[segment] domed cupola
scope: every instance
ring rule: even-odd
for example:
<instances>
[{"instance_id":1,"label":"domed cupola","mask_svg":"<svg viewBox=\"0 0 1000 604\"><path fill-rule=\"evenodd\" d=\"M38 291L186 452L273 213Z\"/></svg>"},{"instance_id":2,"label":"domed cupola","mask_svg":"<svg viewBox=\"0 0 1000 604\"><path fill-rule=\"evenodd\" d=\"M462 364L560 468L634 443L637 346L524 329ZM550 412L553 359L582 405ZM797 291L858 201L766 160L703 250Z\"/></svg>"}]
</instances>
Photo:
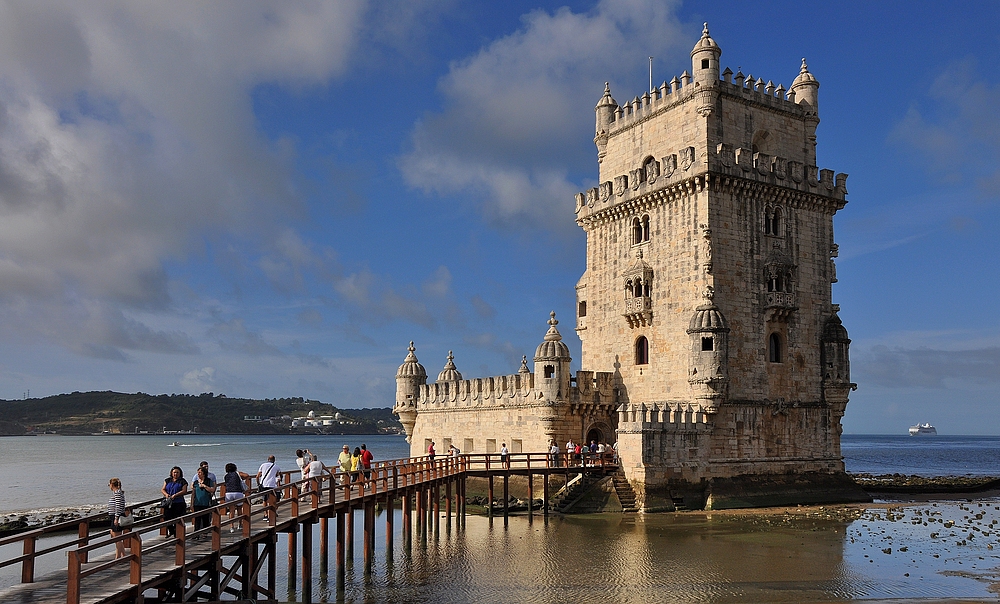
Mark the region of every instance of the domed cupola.
<instances>
[{"instance_id":1,"label":"domed cupola","mask_svg":"<svg viewBox=\"0 0 1000 604\"><path fill-rule=\"evenodd\" d=\"M595 108L596 117L595 136L594 141L598 149L598 156L599 162L605 157L609 131L616 112L620 107L612 97L610 91L609 83L606 82L604 93Z\"/></svg>"},{"instance_id":2,"label":"domed cupola","mask_svg":"<svg viewBox=\"0 0 1000 604\"><path fill-rule=\"evenodd\" d=\"M702 37L697 42L691 52L693 78L696 86L705 87L715 87L719 80L720 68L719 59L722 53L721 49L710 36L707 21L704 25Z\"/></svg>"},{"instance_id":3,"label":"domed cupola","mask_svg":"<svg viewBox=\"0 0 1000 604\"><path fill-rule=\"evenodd\" d=\"M555 319L556 314L554 311L550 313L549 328L546 333L541 344L537 347L534 359L535 362L546 360L557 360L570 359L569 348L562 340L561 334L556 327L559 321Z\"/></svg>"},{"instance_id":4,"label":"domed cupola","mask_svg":"<svg viewBox=\"0 0 1000 604\"><path fill-rule=\"evenodd\" d=\"M687 333L716 332L728 332L729 328L728 323L719 309L711 300L697 307L689 322Z\"/></svg>"},{"instance_id":5,"label":"domed cupola","mask_svg":"<svg viewBox=\"0 0 1000 604\"><path fill-rule=\"evenodd\" d=\"M396 377L399 378L403 377L408 378L422 378L426 381L427 374L425 369L419 362L415 354L414 342L411 341L408 348L408 353L403 363L399 366Z\"/></svg>"},{"instance_id":6,"label":"domed cupola","mask_svg":"<svg viewBox=\"0 0 1000 604\"><path fill-rule=\"evenodd\" d=\"M706 293L706 301L697 307L690 321L687 331L690 339L689 368L688 381L692 389L692 393L704 412L711 414L717 412L719 407L725 400L729 381L728 372L728 334L730 330L727 320L712 300L712 291Z\"/></svg>"},{"instance_id":7,"label":"domed cupola","mask_svg":"<svg viewBox=\"0 0 1000 604\"><path fill-rule=\"evenodd\" d=\"M802 61L800 72L794 80L789 90L795 93L795 101L800 103L807 102L814 112L818 112L818 89L820 85L816 78L809 72L805 57Z\"/></svg>"},{"instance_id":8,"label":"domed cupola","mask_svg":"<svg viewBox=\"0 0 1000 604\"><path fill-rule=\"evenodd\" d=\"M425 369L416 358L414 344L411 340L407 355L397 371L396 380L396 398L393 413L398 416L406 434L407 442L410 442L415 424L420 387L425 385L427 381L427 375Z\"/></svg>"},{"instance_id":9,"label":"domed cupola","mask_svg":"<svg viewBox=\"0 0 1000 604\"><path fill-rule=\"evenodd\" d=\"M848 333L836 311L831 316L825 323L822 338L824 342L850 343Z\"/></svg>"},{"instance_id":10,"label":"domed cupola","mask_svg":"<svg viewBox=\"0 0 1000 604\"><path fill-rule=\"evenodd\" d=\"M537 347L534 359L535 372L534 377L534 384L537 398L555 404L569 399L570 389L570 367L571 359L568 347L562 340L561 334L555 326L559 323L555 318L555 312L551 312L549 322L549 328L545 335L541 344Z\"/></svg>"},{"instance_id":11,"label":"domed cupola","mask_svg":"<svg viewBox=\"0 0 1000 604\"><path fill-rule=\"evenodd\" d=\"M453 361L454 358L451 350L449 352L446 364L438 376L437 381L440 382L461 381L463 379L461 374L457 369Z\"/></svg>"}]
</instances>

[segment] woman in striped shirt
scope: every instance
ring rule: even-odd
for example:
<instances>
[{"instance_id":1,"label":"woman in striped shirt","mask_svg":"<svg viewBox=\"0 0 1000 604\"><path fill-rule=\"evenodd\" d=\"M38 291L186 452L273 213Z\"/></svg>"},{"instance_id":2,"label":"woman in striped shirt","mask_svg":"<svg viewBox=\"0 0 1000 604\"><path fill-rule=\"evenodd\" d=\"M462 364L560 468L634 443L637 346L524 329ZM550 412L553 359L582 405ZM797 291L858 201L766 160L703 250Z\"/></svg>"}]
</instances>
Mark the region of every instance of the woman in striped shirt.
<instances>
[{"instance_id":1,"label":"woman in striped shirt","mask_svg":"<svg viewBox=\"0 0 1000 604\"><path fill-rule=\"evenodd\" d=\"M111 490L111 495L108 502L108 514L112 522L110 532L111 536L116 537L122 534L123 530L119 523L121 517L125 515L126 507L125 498L120 479L116 477L110 479L109 486ZM116 547L116 559L124 557L124 541L120 540L115 543Z\"/></svg>"}]
</instances>

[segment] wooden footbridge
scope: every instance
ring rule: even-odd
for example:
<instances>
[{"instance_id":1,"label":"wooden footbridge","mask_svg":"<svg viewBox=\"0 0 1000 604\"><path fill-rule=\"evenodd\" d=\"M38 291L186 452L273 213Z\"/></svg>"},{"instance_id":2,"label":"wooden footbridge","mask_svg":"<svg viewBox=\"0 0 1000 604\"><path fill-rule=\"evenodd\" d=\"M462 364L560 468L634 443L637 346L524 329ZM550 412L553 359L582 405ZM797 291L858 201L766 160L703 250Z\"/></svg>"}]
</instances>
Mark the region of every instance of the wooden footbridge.
<instances>
[{"instance_id":1,"label":"wooden footbridge","mask_svg":"<svg viewBox=\"0 0 1000 604\"><path fill-rule=\"evenodd\" d=\"M353 555L355 511L362 513L364 563L371 565L375 553L376 505L385 509L386 556L392 556L394 532L394 507L402 505L402 539L410 540L415 516L418 531L441 521L442 510L448 523L454 515L460 527L466 512L466 480L469 475L488 479L489 502L494 502L494 481L502 479L504 517L508 514L508 486L511 475L526 476L529 500L534 500L534 478L542 478L542 514L548 514L550 475L565 474L567 484L572 475L591 473L610 474L617 470L611 459L596 457L584 463L558 463L545 453L511 454L506 461L494 454L412 458L374 463L370 477L351 483L340 473L292 482L290 473L284 473L280 498L275 492L255 493L234 504L222 504L166 522L154 517L136 521L130 532L113 538L103 529L92 532L91 524L109 520L104 513L0 539L0 546L21 542L23 554L0 561L0 568L21 564L21 583L0 592L0 603L50 603L85 604L155 601L169 602L216 601L225 597L276 600L276 546L280 533L288 536L288 579L294 583L297 558L301 560L301 602L312 602L313 526L319 523L319 569L329 569L330 519L335 522L335 558L338 588L343 588L346 557ZM39 557L66 555L67 568L36 578L35 563ZM41 537L74 530L79 537L37 550ZM122 559L95 551L113 549L122 541L127 549ZM208 527L194 531L195 516L209 515ZM158 500L129 504L134 509L154 505Z\"/></svg>"}]
</instances>

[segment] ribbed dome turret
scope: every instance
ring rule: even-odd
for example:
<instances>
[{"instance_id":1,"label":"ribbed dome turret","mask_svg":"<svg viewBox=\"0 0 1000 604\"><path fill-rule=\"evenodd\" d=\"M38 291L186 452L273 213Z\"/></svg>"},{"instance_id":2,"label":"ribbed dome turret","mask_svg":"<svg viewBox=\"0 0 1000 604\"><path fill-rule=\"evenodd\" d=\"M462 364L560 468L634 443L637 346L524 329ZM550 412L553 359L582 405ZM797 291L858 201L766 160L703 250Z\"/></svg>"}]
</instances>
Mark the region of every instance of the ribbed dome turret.
<instances>
[{"instance_id":1,"label":"ribbed dome turret","mask_svg":"<svg viewBox=\"0 0 1000 604\"><path fill-rule=\"evenodd\" d=\"M396 378L405 377L411 377L426 378L427 375L424 367L419 362L414 354L415 350L414 343L411 341L408 348L408 354L404 360L403 364L399 367Z\"/></svg>"},{"instance_id":2,"label":"ribbed dome turret","mask_svg":"<svg viewBox=\"0 0 1000 604\"><path fill-rule=\"evenodd\" d=\"M721 56L721 50L716 43L710 36L707 22L705 22L703 30L703 35L695 45L691 53L692 56L697 53L704 50L711 50L715 52L716 57Z\"/></svg>"},{"instance_id":3,"label":"ribbed dome turret","mask_svg":"<svg viewBox=\"0 0 1000 604\"><path fill-rule=\"evenodd\" d=\"M802 63L799 74L793 81L791 88L793 90L801 86L815 84L818 88L819 84L815 77L808 71L808 67L805 58L802 58Z\"/></svg>"},{"instance_id":4,"label":"ribbed dome turret","mask_svg":"<svg viewBox=\"0 0 1000 604\"><path fill-rule=\"evenodd\" d=\"M718 307L713 302L709 301L704 304L698 306L689 323L688 333L729 331L728 323Z\"/></svg>"},{"instance_id":5,"label":"ribbed dome turret","mask_svg":"<svg viewBox=\"0 0 1000 604\"><path fill-rule=\"evenodd\" d=\"M461 374L457 369L453 361L454 358L451 350L449 352L446 363L443 369L439 374L437 380L438 382L453 381L460 381L463 379Z\"/></svg>"},{"instance_id":6,"label":"ribbed dome turret","mask_svg":"<svg viewBox=\"0 0 1000 604\"><path fill-rule=\"evenodd\" d=\"M825 322L822 339L825 342L850 342L847 330L843 325L841 320L835 311L830 318Z\"/></svg>"},{"instance_id":7,"label":"ribbed dome turret","mask_svg":"<svg viewBox=\"0 0 1000 604\"><path fill-rule=\"evenodd\" d=\"M543 342L537 347L534 361L570 359L568 346L562 340L561 335L556 326L558 322L555 318L556 313L552 311L548 323L550 326L543 339Z\"/></svg>"},{"instance_id":8,"label":"ribbed dome turret","mask_svg":"<svg viewBox=\"0 0 1000 604\"><path fill-rule=\"evenodd\" d=\"M617 108L618 106L617 102L612 98L610 91L609 83L606 81L604 93L602 97L599 101L595 109L599 109L602 107L612 107Z\"/></svg>"}]
</instances>

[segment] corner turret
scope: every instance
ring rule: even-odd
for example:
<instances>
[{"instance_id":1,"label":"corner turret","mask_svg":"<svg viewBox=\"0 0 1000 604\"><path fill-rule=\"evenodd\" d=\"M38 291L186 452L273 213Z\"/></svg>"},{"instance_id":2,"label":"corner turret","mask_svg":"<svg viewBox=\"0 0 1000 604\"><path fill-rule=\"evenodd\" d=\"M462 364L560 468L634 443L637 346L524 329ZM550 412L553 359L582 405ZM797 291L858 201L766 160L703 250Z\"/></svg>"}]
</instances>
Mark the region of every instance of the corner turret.
<instances>
[{"instance_id":1,"label":"corner turret","mask_svg":"<svg viewBox=\"0 0 1000 604\"><path fill-rule=\"evenodd\" d=\"M595 108L596 116L595 138L594 141L598 149L598 161L602 161L606 154L606 147L611 124L614 119L615 113L619 107L617 103L611 96L609 84L607 81L605 87L604 94Z\"/></svg>"},{"instance_id":2,"label":"corner turret","mask_svg":"<svg viewBox=\"0 0 1000 604\"><path fill-rule=\"evenodd\" d=\"M709 296L705 303L698 306L690 321L687 331L690 339L689 381L695 400L700 403L704 412L709 414L716 413L719 407L725 399L729 382L728 367L728 334L730 330L727 320Z\"/></svg>"},{"instance_id":3,"label":"corner turret","mask_svg":"<svg viewBox=\"0 0 1000 604\"><path fill-rule=\"evenodd\" d=\"M702 36L691 51L693 79L695 86L706 87L715 87L720 79L720 66L719 59L722 53L721 49L710 36L707 22L705 22Z\"/></svg>"},{"instance_id":4,"label":"corner turret","mask_svg":"<svg viewBox=\"0 0 1000 604\"><path fill-rule=\"evenodd\" d=\"M804 107L806 111L806 159L807 165L816 165L816 129L820 121L818 113L818 93L819 83L809 71L805 58L802 58L802 63L799 74L793 82L790 88L790 93L798 104Z\"/></svg>"},{"instance_id":5,"label":"corner turret","mask_svg":"<svg viewBox=\"0 0 1000 604\"><path fill-rule=\"evenodd\" d=\"M416 404L419 387L427 383L427 373L416 357L414 344L411 340L408 349L408 353L403 362L398 369L396 377L396 398L393 413L398 416L406 434L406 441L410 442L416 418L417 410Z\"/></svg>"},{"instance_id":6,"label":"corner turret","mask_svg":"<svg viewBox=\"0 0 1000 604\"><path fill-rule=\"evenodd\" d=\"M535 369L535 387L539 394L539 398L543 398L551 403L568 399L570 390L570 365L571 359L567 345L562 340L561 335L556 326L558 322L555 318L556 312L550 312L549 328L541 344L537 347L534 359Z\"/></svg>"}]
</instances>

